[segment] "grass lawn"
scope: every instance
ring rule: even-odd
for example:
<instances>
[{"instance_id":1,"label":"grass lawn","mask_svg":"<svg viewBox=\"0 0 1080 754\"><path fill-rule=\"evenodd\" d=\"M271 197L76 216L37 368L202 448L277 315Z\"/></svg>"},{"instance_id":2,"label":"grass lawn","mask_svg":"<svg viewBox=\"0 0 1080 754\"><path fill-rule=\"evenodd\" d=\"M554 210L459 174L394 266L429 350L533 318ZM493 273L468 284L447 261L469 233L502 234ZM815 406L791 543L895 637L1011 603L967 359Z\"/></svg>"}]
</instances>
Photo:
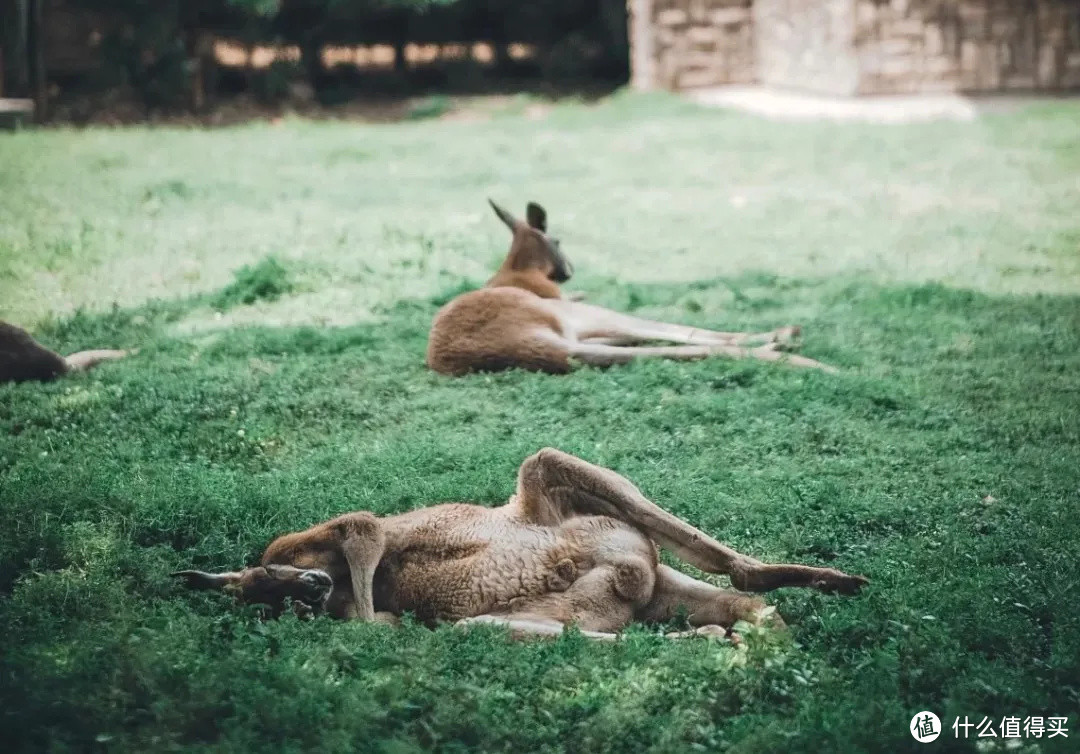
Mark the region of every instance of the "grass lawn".
<instances>
[{"instance_id":1,"label":"grass lawn","mask_svg":"<svg viewBox=\"0 0 1080 754\"><path fill-rule=\"evenodd\" d=\"M1080 104L1064 103L991 116L976 123L897 126L779 124L690 106L665 97L620 96L599 106L560 105L538 121L510 111L479 123L435 121L386 126L289 121L220 130L104 129L0 134L0 312L56 349L141 346L139 356L53 385L0 386L0 737L12 751L563 751L893 752L925 749L907 733L912 714L931 709L947 726L936 750L975 751L948 729L955 717L1069 716L1070 738L1021 739L1023 752L1077 751L1080 711ZM790 636L748 636L744 650L706 641L671 642L640 628L615 645L594 645L577 636L520 644L497 632L286 619L264 623L219 595L185 593L167 575L177 568L227 569L253 562L272 537L353 509L388 514L442 501L502 502L512 491L518 463L547 444L621 471L658 503L737 549L768 560L827 564L874 579L862 596L844 599L785 589L771 596L791 626ZM805 325L805 354L841 367L839 376L722 360L643 363L558 377L514 372L449 380L423 367L427 328L440 303L485 279L506 250L509 236L484 203L487 195L518 210L538 198L579 273L568 287L612 308L719 329L764 329L795 322Z\"/></svg>"}]
</instances>

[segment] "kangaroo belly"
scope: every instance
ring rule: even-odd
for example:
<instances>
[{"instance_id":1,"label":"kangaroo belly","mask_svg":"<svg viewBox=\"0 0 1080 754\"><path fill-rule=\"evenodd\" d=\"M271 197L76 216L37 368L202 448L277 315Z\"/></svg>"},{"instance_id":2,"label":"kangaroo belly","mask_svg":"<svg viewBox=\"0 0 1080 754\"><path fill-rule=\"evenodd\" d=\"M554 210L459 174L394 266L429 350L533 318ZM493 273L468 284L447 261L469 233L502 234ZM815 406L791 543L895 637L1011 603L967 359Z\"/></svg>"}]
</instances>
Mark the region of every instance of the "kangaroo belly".
<instances>
[{"instance_id":1,"label":"kangaroo belly","mask_svg":"<svg viewBox=\"0 0 1080 754\"><path fill-rule=\"evenodd\" d=\"M575 624L587 631L618 632L632 620L636 610L651 601L657 577L657 554L655 546L638 531L621 522L605 517L580 517L572 519L563 526L570 539L586 544L586 551L579 566L576 580L564 590L550 590L542 594L525 597L513 601L508 612L554 619L565 624Z\"/></svg>"},{"instance_id":2,"label":"kangaroo belly","mask_svg":"<svg viewBox=\"0 0 1080 754\"><path fill-rule=\"evenodd\" d=\"M498 611L520 596L543 594L553 588L563 588L560 579L568 586L576 575L567 566L569 552L551 531L537 526L536 530L519 530L512 533L510 541L495 537L448 548L435 541L430 547L412 547L405 551L387 553L376 571L374 596L376 609L397 613L411 612L423 620L453 620Z\"/></svg>"},{"instance_id":3,"label":"kangaroo belly","mask_svg":"<svg viewBox=\"0 0 1080 754\"><path fill-rule=\"evenodd\" d=\"M386 553L375 576L375 609L396 613L413 612L420 620L453 620L481 615L538 612L565 622L576 622L587 628L605 631L612 620L621 626L630 619L634 606L649 601L655 580L656 556L653 544L633 528L607 517L576 517L557 527L513 525L491 531L491 538L460 545L454 553L438 546Z\"/></svg>"}]
</instances>

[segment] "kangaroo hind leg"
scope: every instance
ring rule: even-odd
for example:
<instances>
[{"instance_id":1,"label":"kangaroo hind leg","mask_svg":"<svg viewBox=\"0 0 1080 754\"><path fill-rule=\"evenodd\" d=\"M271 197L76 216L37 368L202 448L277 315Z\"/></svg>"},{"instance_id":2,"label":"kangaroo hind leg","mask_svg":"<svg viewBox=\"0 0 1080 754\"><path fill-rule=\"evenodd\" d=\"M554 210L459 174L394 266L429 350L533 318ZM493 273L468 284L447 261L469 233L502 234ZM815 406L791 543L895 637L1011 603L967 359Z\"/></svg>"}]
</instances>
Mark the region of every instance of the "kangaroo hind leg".
<instances>
[{"instance_id":1,"label":"kangaroo hind leg","mask_svg":"<svg viewBox=\"0 0 1080 754\"><path fill-rule=\"evenodd\" d=\"M728 574L736 589L761 592L787 586L809 587L828 593L855 594L869 581L863 577L850 575L834 569L795 564L767 564L733 550L651 502L626 478L611 470L600 467L558 450L546 448L525 460L519 470L517 505L519 514L537 523L551 525L574 515L605 515L628 523L686 562L707 572Z\"/></svg>"}]
</instances>

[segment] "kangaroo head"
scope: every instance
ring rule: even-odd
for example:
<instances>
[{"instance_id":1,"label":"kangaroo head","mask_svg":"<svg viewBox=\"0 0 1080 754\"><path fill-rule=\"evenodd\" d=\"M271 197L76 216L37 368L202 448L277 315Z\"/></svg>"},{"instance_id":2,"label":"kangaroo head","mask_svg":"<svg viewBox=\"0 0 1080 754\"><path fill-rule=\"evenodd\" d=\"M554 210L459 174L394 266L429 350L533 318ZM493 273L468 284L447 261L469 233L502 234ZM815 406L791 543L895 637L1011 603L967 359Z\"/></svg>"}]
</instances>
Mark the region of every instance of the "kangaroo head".
<instances>
[{"instance_id":1,"label":"kangaroo head","mask_svg":"<svg viewBox=\"0 0 1080 754\"><path fill-rule=\"evenodd\" d=\"M291 599L298 613L319 613L323 611L333 589L333 580L325 571L318 569L302 569L287 565L266 565L235 572L211 573L194 570L181 571L173 574L184 579L190 588L222 590L233 594L246 603L268 605L274 615L280 614L284 608L286 599Z\"/></svg>"},{"instance_id":2,"label":"kangaroo head","mask_svg":"<svg viewBox=\"0 0 1080 754\"><path fill-rule=\"evenodd\" d=\"M541 295L546 294L540 290L554 289L557 297L557 288L551 283L563 283L570 279L574 269L560 248L560 241L547 234L547 212L537 203L531 202L527 205L525 222L519 219L489 199L492 208L513 234L510 250L499 271L489 282L488 286L509 285L528 288ZM538 281L550 281L545 284Z\"/></svg>"}]
</instances>

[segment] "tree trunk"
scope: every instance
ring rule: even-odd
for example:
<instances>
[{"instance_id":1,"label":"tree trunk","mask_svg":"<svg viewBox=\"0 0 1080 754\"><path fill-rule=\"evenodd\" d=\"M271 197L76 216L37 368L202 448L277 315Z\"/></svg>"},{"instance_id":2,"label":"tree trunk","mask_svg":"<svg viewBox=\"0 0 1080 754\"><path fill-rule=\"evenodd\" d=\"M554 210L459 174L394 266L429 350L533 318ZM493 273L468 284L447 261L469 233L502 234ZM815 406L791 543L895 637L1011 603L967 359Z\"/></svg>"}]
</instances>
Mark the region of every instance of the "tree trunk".
<instances>
[{"instance_id":1,"label":"tree trunk","mask_svg":"<svg viewBox=\"0 0 1080 754\"><path fill-rule=\"evenodd\" d=\"M30 85L30 76L28 68L28 55L27 42L29 19L29 0L0 0L0 52L4 57L5 80L0 85L7 92L8 96L23 97L29 95Z\"/></svg>"},{"instance_id":2,"label":"tree trunk","mask_svg":"<svg viewBox=\"0 0 1080 754\"><path fill-rule=\"evenodd\" d=\"M322 54L323 48L323 40L321 34L313 33L305 38L300 45L301 61L306 73L308 82L317 92L325 79L326 71L323 64Z\"/></svg>"},{"instance_id":3,"label":"tree trunk","mask_svg":"<svg viewBox=\"0 0 1080 754\"><path fill-rule=\"evenodd\" d=\"M389 24L392 30L393 45L395 52L395 60L394 65L396 73L403 74L408 70L408 61L406 55L406 46L410 40L409 27L410 18L408 12L392 11L389 20Z\"/></svg>"},{"instance_id":4,"label":"tree trunk","mask_svg":"<svg viewBox=\"0 0 1080 754\"><path fill-rule=\"evenodd\" d=\"M208 95L212 94L213 87L214 63L213 36L207 32L197 29L186 29L184 35L185 51L191 70L189 105L192 111L196 113L204 112L207 104Z\"/></svg>"},{"instance_id":5,"label":"tree trunk","mask_svg":"<svg viewBox=\"0 0 1080 754\"><path fill-rule=\"evenodd\" d=\"M509 43L504 29L499 28L490 42L493 50L493 55L495 70L497 74L504 74L510 67L511 59L509 49Z\"/></svg>"},{"instance_id":6,"label":"tree trunk","mask_svg":"<svg viewBox=\"0 0 1080 754\"><path fill-rule=\"evenodd\" d=\"M31 93L35 103L35 114L37 122L44 122L48 116L48 90L45 51L44 0L29 0L29 7L30 13L27 38L27 44L29 55L29 61Z\"/></svg>"}]
</instances>

